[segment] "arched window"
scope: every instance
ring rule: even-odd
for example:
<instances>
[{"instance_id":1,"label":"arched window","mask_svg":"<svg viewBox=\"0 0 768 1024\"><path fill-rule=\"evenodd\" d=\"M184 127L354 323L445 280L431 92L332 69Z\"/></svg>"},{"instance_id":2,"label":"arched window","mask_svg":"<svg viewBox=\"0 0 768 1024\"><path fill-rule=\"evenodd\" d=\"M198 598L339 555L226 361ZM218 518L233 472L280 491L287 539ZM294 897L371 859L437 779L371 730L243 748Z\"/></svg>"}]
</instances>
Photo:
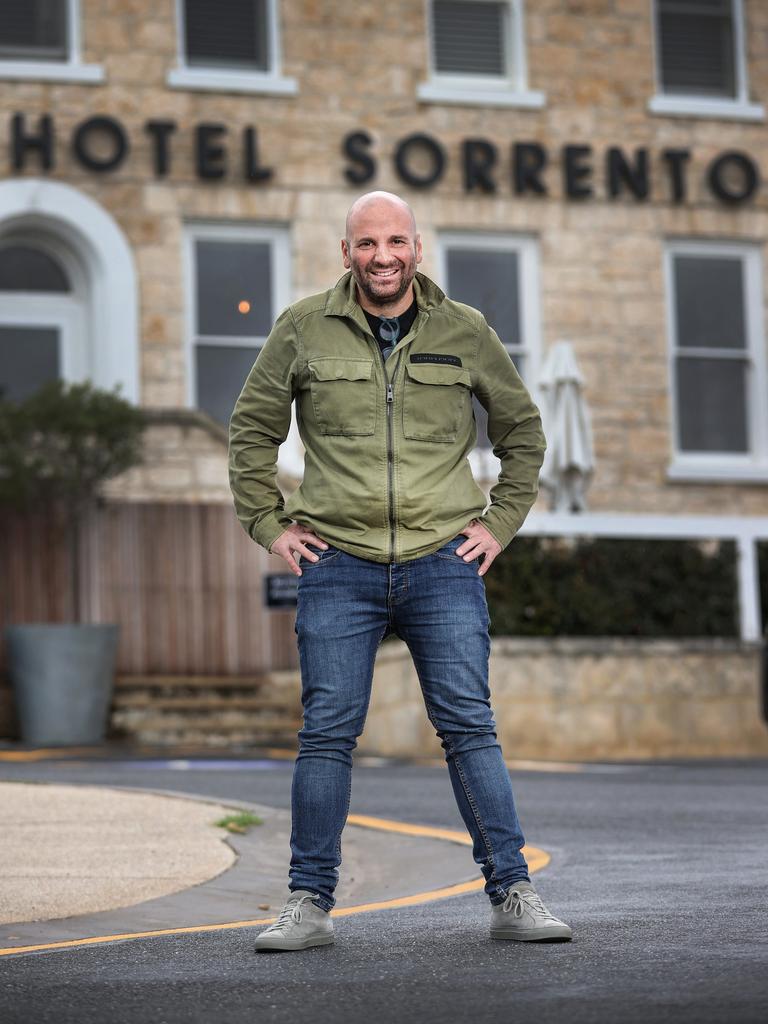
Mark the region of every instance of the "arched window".
<instances>
[{"instance_id":1,"label":"arched window","mask_svg":"<svg viewBox=\"0 0 768 1024\"><path fill-rule=\"evenodd\" d=\"M138 315L136 276L132 251L121 228L102 206L70 185L31 177L0 182L0 391L13 400L23 399L49 380L59 378L72 382L89 380L97 387L111 389L119 385L126 399L139 402Z\"/></svg>"},{"instance_id":2,"label":"arched window","mask_svg":"<svg viewBox=\"0 0 768 1024\"><path fill-rule=\"evenodd\" d=\"M76 379L88 371L85 333L83 328L81 302L64 259L42 240L6 238L0 242L0 395L11 400L23 400L46 383L57 378Z\"/></svg>"}]
</instances>

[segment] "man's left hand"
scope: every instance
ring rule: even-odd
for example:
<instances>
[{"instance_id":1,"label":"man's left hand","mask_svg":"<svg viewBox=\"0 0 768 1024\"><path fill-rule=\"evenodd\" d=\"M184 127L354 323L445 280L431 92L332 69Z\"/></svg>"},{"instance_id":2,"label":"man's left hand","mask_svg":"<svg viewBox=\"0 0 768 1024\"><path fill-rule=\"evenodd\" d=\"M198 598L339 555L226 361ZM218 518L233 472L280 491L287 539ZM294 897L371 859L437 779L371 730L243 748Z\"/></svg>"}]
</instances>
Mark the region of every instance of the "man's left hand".
<instances>
[{"instance_id":1,"label":"man's left hand","mask_svg":"<svg viewBox=\"0 0 768 1024\"><path fill-rule=\"evenodd\" d=\"M467 534L468 539L456 549L456 554L462 557L468 562L483 555L483 559L478 570L478 575L485 575L496 557L502 551L502 547L489 531L478 521L478 520L474 519L458 533Z\"/></svg>"}]
</instances>

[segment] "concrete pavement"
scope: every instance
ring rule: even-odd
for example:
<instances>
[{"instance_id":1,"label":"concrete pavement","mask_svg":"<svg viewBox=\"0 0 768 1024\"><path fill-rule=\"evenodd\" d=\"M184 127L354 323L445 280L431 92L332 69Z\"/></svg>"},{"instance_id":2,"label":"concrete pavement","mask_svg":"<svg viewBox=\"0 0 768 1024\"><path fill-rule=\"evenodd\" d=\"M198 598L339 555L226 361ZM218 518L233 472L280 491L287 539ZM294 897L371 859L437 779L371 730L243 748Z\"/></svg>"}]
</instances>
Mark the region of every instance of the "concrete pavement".
<instances>
[{"instance_id":1,"label":"concrete pavement","mask_svg":"<svg viewBox=\"0 0 768 1024\"><path fill-rule=\"evenodd\" d=\"M142 1024L148 1019L176 1024L224 1020L229 1024L268 1019L273 1024L398 1024L408 1018L431 1024L531 1019L543 1024L645 1024L762 1024L768 1015L766 911L768 904L768 761L727 761L566 765L556 771L546 764L511 770L516 799L526 837L552 856L535 881L546 903L575 929L572 943L545 945L493 941L488 935L488 902L474 882L451 898L385 901L340 909L334 946L268 957L253 953L252 897L246 884L233 899L238 921L131 936L131 941L98 939L9 955L0 950L0 1018L7 1024ZM257 804L288 814L292 764L251 753L251 757L166 760L134 757L48 758L32 763L0 761L1 779L163 791L232 806ZM458 832L461 823L445 767L361 760L353 774L351 814ZM431 856L438 849L453 849L460 870L470 876L476 871L467 845L420 846L417 882L437 885ZM358 879L350 844L343 841L342 885ZM241 848L237 865L187 894L235 876L246 856ZM287 846L274 865L280 885L285 884ZM410 850L411 838L395 833L395 850Z\"/></svg>"},{"instance_id":2,"label":"concrete pavement","mask_svg":"<svg viewBox=\"0 0 768 1024\"><path fill-rule=\"evenodd\" d=\"M108 787L0 781L0 829L5 838L0 857L0 956L77 944L81 941L236 926L265 924L274 918L287 897L290 811L238 800L227 804L188 794ZM370 816L351 815L344 833L344 871L337 890L336 916L373 906L423 902L438 896L482 889L482 880L467 854L468 837L465 831L418 826ZM262 819L244 834L232 834L215 822L246 809ZM544 852L529 846L526 851L532 871L544 866L548 858Z\"/></svg>"}]
</instances>

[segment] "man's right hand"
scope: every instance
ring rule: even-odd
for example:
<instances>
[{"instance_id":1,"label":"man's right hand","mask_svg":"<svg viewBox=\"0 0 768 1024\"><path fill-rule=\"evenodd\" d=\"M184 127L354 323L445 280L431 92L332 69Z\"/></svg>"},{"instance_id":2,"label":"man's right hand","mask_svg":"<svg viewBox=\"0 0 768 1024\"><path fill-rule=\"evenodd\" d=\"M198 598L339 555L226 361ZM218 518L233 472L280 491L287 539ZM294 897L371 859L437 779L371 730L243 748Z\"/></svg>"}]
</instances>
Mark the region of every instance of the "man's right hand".
<instances>
[{"instance_id":1,"label":"man's right hand","mask_svg":"<svg viewBox=\"0 0 768 1024\"><path fill-rule=\"evenodd\" d=\"M317 561L318 556L307 546L308 542L324 551L329 545L315 534L312 530L297 523L292 523L273 543L271 547L271 553L276 554L284 559L293 573L298 576L302 576L302 571L298 565L298 559L294 557L294 553L302 554L312 561Z\"/></svg>"}]
</instances>

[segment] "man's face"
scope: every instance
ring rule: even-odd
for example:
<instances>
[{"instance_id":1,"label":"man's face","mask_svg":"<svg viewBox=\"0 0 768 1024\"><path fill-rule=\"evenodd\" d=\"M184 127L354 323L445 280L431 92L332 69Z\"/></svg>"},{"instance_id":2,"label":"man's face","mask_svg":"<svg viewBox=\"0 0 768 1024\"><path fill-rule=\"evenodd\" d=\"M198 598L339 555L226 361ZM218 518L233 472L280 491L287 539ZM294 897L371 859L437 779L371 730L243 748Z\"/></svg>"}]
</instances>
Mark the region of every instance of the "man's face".
<instances>
[{"instance_id":1,"label":"man's face","mask_svg":"<svg viewBox=\"0 0 768 1024\"><path fill-rule=\"evenodd\" d=\"M370 304L376 306L388 306L398 302L408 291L422 257L421 237L416 233L407 211L394 204L384 201L369 204L354 214L349 226L349 237L342 240L342 252L345 269L350 269L359 288Z\"/></svg>"}]
</instances>

